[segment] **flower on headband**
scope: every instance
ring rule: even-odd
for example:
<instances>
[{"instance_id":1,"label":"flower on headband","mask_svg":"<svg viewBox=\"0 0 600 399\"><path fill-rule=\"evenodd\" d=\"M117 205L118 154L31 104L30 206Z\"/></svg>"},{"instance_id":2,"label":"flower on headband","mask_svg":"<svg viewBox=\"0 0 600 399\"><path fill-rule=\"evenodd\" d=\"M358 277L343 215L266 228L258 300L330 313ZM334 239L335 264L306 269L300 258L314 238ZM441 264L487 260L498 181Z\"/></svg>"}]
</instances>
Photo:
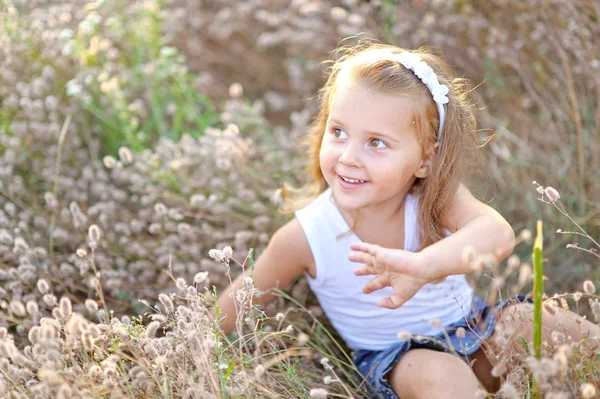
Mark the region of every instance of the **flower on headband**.
<instances>
[{"instance_id":1,"label":"flower on headband","mask_svg":"<svg viewBox=\"0 0 600 399\"><path fill-rule=\"evenodd\" d=\"M419 79L427 86L433 97L434 101L440 104L446 104L449 100L447 95L449 91L447 86L440 84L438 79L432 68L416 54L405 51L399 54L394 55L394 59L402 64L406 68L412 70Z\"/></svg>"},{"instance_id":2,"label":"flower on headband","mask_svg":"<svg viewBox=\"0 0 600 399\"><path fill-rule=\"evenodd\" d=\"M437 85L431 88L430 89L435 102L442 103L440 104L445 104L449 102L447 95L449 91L448 87L444 85L440 85L439 82Z\"/></svg>"}]
</instances>

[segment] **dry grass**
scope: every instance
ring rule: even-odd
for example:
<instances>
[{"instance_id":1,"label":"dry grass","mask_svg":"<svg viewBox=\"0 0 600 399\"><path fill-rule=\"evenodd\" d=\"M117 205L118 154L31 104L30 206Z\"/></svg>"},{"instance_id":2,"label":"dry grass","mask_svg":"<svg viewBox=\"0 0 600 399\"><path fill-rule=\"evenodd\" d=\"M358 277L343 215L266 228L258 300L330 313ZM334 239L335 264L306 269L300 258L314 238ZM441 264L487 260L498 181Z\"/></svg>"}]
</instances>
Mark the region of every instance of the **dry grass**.
<instances>
[{"instance_id":1,"label":"dry grass","mask_svg":"<svg viewBox=\"0 0 600 399\"><path fill-rule=\"evenodd\" d=\"M250 247L258 257L273 231L283 222L277 190L283 181L300 182L301 161L296 146L315 110L316 99L308 100L322 83L324 66L320 64L344 37L367 31L377 38L410 48L428 44L477 84L481 136L496 135L485 148L490 174L475 187L520 231L541 216L552 229L575 230L578 223L593 237L599 236L600 187L595 173L599 168L600 76L599 6L593 1L456 2L405 2L215 1L132 2L30 1L0 3L0 371L0 397L321 397L325 388L331 397L361 397L347 349L339 344L302 279L265 310L246 306L238 336L223 337L206 315L214 299L213 285L219 289L229 282L225 263L208 257L209 249L233 246L233 259L246 260ZM599 386L598 356L586 350L587 342L571 342L558 336L547 344L543 366L521 358L526 366L509 371L503 397L523 396L529 388L528 372L546 369L548 397L593 397L588 384ZM595 255L563 250L566 243L592 250L593 241L573 234L555 234L546 243L550 292L579 291L580 280L600 281ZM482 293L493 279L498 295L508 295L515 285L527 291L530 282L529 245L520 245L517 257L482 275L477 286ZM532 179L557 187L573 221L537 201ZM557 301L593 318L600 303L588 287L587 298L561 293ZM239 299L247 302L254 289L250 280ZM241 266L230 260L231 272L237 275Z\"/></svg>"}]
</instances>

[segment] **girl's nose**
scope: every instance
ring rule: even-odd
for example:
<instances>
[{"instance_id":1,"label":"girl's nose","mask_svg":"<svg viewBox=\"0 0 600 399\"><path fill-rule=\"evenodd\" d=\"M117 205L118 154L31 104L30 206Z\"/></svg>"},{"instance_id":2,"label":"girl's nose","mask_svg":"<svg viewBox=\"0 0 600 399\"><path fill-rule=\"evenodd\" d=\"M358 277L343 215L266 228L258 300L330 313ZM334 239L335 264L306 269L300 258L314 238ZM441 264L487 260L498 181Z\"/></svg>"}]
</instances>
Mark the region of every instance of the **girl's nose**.
<instances>
[{"instance_id":1,"label":"girl's nose","mask_svg":"<svg viewBox=\"0 0 600 399\"><path fill-rule=\"evenodd\" d=\"M338 160L342 164L349 167L358 167L361 165L360 154L360 146L357 144L348 143L344 149Z\"/></svg>"}]
</instances>

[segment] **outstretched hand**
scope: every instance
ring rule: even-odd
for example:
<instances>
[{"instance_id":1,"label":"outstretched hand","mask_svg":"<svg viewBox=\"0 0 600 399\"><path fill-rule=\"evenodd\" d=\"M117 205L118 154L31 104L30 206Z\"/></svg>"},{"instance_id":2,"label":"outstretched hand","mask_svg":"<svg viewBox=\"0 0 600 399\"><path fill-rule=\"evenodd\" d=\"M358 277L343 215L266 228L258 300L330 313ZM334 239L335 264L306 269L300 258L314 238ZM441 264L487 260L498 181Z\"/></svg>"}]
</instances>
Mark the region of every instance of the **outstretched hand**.
<instances>
[{"instance_id":1,"label":"outstretched hand","mask_svg":"<svg viewBox=\"0 0 600 399\"><path fill-rule=\"evenodd\" d=\"M379 301L378 306L390 309L395 309L401 306L416 294L422 286L434 280L428 274L428 269L424 263L422 256L417 252L411 252L398 249L390 249L367 243L356 243L350 245L351 249L359 252L353 252L348 255L348 259L353 262L363 263L363 265L354 269L354 274L358 276L371 275L377 275L363 287L363 293L368 294L388 286L393 287L394 293L391 297L384 298Z\"/></svg>"}]
</instances>

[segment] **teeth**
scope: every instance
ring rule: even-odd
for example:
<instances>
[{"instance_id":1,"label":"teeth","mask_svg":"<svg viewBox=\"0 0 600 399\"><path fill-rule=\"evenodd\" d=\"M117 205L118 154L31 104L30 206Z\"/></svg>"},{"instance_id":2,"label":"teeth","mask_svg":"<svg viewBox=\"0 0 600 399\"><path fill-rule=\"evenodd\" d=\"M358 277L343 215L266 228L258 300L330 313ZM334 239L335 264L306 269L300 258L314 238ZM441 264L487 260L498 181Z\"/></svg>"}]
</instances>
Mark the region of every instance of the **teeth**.
<instances>
[{"instance_id":1,"label":"teeth","mask_svg":"<svg viewBox=\"0 0 600 399\"><path fill-rule=\"evenodd\" d=\"M361 180L357 180L351 179L341 176L343 180L344 180L350 183L363 183L365 182Z\"/></svg>"}]
</instances>

